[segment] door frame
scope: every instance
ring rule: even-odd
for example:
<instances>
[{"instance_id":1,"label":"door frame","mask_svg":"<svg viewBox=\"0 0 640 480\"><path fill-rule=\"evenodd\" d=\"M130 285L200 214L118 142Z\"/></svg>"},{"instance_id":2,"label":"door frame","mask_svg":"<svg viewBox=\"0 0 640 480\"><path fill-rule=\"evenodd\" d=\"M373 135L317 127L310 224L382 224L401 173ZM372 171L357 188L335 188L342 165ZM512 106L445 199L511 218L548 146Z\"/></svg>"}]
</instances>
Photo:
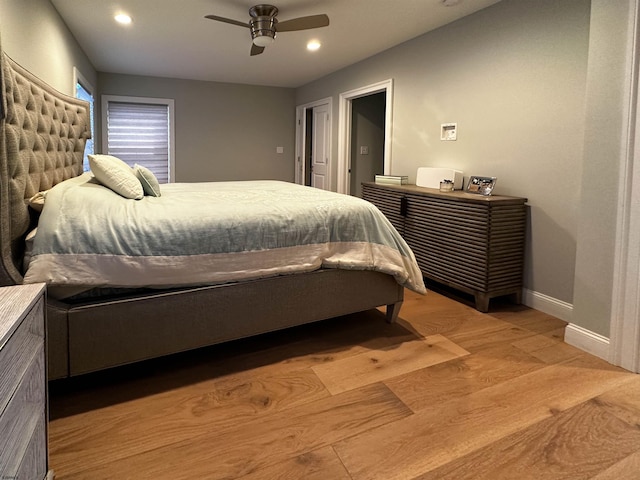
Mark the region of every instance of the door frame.
<instances>
[{"instance_id":1,"label":"door frame","mask_svg":"<svg viewBox=\"0 0 640 480\"><path fill-rule=\"evenodd\" d=\"M296 142L295 149L296 153L295 176L295 183L304 185L305 174L306 170L305 146L306 138L306 114L307 110L320 106L327 105L329 118L328 121L329 126L328 133L328 145L327 152L328 156L327 177L327 190L332 190L332 171L333 167L332 156L332 123L333 119L332 110L333 97L327 97L301 105L296 107Z\"/></svg>"},{"instance_id":2,"label":"door frame","mask_svg":"<svg viewBox=\"0 0 640 480\"><path fill-rule=\"evenodd\" d=\"M384 168L384 174L390 174L392 158L392 140L393 96L393 79L388 79L383 81L348 91L340 94L339 99L338 132L337 190L338 193L350 194L350 167L351 133L352 101L361 97L382 92L386 92L385 117L385 127Z\"/></svg>"},{"instance_id":3,"label":"door frame","mask_svg":"<svg viewBox=\"0 0 640 480\"><path fill-rule=\"evenodd\" d=\"M619 193L613 287L612 292L612 309L610 323L610 339L609 362L636 373L640 373L640 101L638 73L640 68L640 1L632 0L630 4L629 20L631 37L625 55L628 61L630 75L625 90L628 106L625 118L626 129L622 133L623 151L620 158Z\"/></svg>"}]
</instances>

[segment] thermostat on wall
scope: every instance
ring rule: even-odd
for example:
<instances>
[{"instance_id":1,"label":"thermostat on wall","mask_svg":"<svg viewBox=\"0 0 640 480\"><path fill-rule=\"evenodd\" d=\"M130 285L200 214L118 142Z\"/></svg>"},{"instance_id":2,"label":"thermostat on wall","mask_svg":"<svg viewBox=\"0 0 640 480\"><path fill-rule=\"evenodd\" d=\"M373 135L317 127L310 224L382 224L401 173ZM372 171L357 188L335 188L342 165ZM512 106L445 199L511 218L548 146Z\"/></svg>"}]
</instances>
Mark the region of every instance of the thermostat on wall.
<instances>
[{"instance_id":1,"label":"thermostat on wall","mask_svg":"<svg viewBox=\"0 0 640 480\"><path fill-rule=\"evenodd\" d=\"M441 140L446 141L455 141L457 138L457 123L446 123L441 125Z\"/></svg>"}]
</instances>

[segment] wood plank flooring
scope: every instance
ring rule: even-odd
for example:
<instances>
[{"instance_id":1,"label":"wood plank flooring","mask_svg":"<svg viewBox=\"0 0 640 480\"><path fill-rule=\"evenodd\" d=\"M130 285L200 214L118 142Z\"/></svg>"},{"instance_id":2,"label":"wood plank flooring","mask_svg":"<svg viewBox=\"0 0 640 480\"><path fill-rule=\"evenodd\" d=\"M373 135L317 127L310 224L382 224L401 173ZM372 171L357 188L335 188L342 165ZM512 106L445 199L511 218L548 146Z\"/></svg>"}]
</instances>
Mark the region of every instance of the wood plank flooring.
<instances>
[{"instance_id":1,"label":"wood plank flooring","mask_svg":"<svg viewBox=\"0 0 640 480\"><path fill-rule=\"evenodd\" d=\"M563 343L564 322L538 311L493 300L490 313L479 313L468 304L431 291L425 297L408 291L398 324L388 325L378 309L362 313L50 384L50 465L59 480L153 479L332 480L466 480L523 479L640 480L640 378Z\"/></svg>"}]
</instances>

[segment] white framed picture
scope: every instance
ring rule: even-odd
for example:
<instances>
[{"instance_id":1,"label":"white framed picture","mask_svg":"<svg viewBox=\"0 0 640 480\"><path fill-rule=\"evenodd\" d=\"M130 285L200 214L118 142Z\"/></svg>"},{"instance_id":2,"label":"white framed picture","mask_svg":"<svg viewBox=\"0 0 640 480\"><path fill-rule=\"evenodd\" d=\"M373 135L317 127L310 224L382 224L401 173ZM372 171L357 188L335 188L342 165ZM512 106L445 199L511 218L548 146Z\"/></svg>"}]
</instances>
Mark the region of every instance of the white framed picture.
<instances>
[{"instance_id":1,"label":"white framed picture","mask_svg":"<svg viewBox=\"0 0 640 480\"><path fill-rule=\"evenodd\" d=\"M467 185L466 192L484 195L491 195L492 190L494 189L497 178L493 177L471 176Z\"/></svg>"}]
</instances>

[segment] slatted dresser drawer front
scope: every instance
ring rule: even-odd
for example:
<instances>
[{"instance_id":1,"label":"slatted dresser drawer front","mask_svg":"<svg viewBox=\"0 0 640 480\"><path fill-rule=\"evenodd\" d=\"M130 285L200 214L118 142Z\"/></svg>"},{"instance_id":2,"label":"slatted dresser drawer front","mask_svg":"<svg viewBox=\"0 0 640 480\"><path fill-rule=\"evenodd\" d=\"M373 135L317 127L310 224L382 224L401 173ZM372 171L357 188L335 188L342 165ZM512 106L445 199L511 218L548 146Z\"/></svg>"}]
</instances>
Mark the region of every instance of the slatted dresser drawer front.
<instances>
[{"instance_id":1,"label":"slatted dresser drawer front","mask_svg":"<svg viewBox=\"0 0 640 480\"><path fill-rule=\"evenodd\" d=\"M44 343L44 335L42 317L45 302L41 299L30 311L27 316L14 332L0 348L0 415L5 408L8 402L35 353Z\"/></svg>"},{"instance_id":2,"label":"slatted dresser drawer front","mask_svg":"<svg viewBox=\"0 0 640 480\"><path fill-rule=\"evenodd\" d=\"M403 196L401 193L385 190L387 191L380 191L374 187L363 183L363 197L376 205L381 212L385 215L396 229L402 234L404 230L405 217L401 215L401 203Z\"/></svg>"},{"instance_id":3,"label":"slatted dresser drawer front","mask_svg":"<svg viewBox=\"0 0 640 480\"><path fill-rule=\"evenodd\" d=\"M458 191L446 193L413 185L395 186L364 183L363 188L363 198L375 204L391 221L413 250L423 275L427 278L474 295L477 309L487 311L489 298L509 294L514 294L518 302L521 296L525 246L526 214L525 198L497 196L486 197Z\"/></svg>"}]
</instances>

